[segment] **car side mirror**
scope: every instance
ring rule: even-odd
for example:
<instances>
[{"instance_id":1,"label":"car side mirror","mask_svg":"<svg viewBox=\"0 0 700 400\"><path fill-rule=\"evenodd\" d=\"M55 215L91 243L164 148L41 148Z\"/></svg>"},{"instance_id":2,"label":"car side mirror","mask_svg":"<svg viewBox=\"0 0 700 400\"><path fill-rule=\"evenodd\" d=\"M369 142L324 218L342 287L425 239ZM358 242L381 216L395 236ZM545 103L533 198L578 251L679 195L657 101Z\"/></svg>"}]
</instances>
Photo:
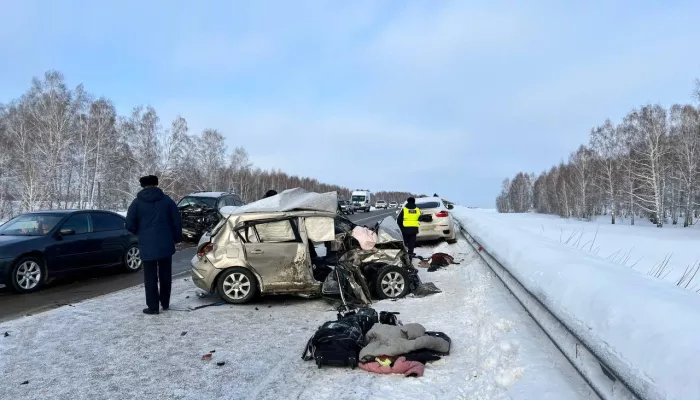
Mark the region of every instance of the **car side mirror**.
<instances>
[{"instance_id":1,"label":"car side mirror","mask_svg":"<svg viewBox=\"0 0 700 400\"><path fill-rule=\"evenodd\" d=\"M448 204L447 207L448 210L450 210L454 209L454 206L452 204Z\"/></svg>"},{"instance_id":2,"label":"car side mirror","mask_svg":"<svg viewBox=\"0 0 700 400\"><path fill-rule=\"evenodd\" d=\"M60 236L68 236L76 234L74 229L61 229L59 232Z\"/></svg>"}]
</instances>

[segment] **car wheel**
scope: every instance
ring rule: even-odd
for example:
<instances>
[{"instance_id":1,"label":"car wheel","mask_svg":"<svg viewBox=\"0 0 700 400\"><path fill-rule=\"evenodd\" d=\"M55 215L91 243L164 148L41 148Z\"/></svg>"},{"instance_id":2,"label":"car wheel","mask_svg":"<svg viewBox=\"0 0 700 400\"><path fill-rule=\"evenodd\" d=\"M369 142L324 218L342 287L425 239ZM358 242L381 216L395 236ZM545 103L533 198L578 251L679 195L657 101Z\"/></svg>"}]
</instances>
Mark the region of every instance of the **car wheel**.
<instances>
[{"instance_id":1,"label":"car wheel","mask_svg":"<svg viewBox=\"0 0 700 400\"><path fill-rule=\"evenodd\" d=\"M43 261L37 257L32 256L22 258L16 263L11 272L10 282L10 286L15 292L22 293L29 293L38 290L44 283L46 279L46 269Z\"/></svg>"},{"instance_id":2,"label":"car wheel","mask_svg":"<svg viewBox=\"0 0 700 400\"><path fill-rule=\"evenodd\" d=\"M391 299L403 297L409 292L409 278L408 273L405 269L395 266L385 266L378 271L374 283L375 294L381 299Z\"/></svg>"},{"instance_id":3,"label":"car wheel","mask_svg":"<svg viewBox=\"0 0 700 400\"><path fill-rule=\"evenodd\" d=\"M258 289L258 285L257 280L253 273L244 268L238 267L234 267L223 272L218 282L217 289L218 293L222 299L228 303L235 304L243 304L249 302L257 295Z\"/></svg>"},{"instance_id":4,"label":"car wheel","mask_svg":"<svg viewBox=\"0 0 700 400\"><path fill-rule=\"evenodd\" d=\"M136 272L140 270L142 266L142 261L140 258L140 250L138 245L131 245L127 250L124 257L124 265L126 270L130 272Z\"/></svg>"}]
</instances>

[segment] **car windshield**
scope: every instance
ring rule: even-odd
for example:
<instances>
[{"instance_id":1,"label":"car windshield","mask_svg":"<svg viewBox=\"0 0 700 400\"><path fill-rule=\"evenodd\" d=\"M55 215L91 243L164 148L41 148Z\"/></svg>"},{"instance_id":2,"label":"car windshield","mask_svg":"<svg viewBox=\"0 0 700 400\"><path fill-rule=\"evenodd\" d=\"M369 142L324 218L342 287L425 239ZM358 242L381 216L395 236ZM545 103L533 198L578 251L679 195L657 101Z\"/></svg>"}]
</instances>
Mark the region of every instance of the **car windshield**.
<instances>
[{"instance_id":1,"label":"car windshield","mask_svg":"<svg viewBox=\"0 0 700 400\"><path fill-rule=\"evenodd\" d=\"M347 203L347 201L345 200L340 200L338 203L342 205L346 205Z\"/></svg>"},{"instance_id":2,"label":"car windshield","mask_svg":"<svg viewBox=\"0 0 700 400\"><path fill-rule=\"evenodd\" d=\"M204 206L210 208L216 208L216 198L208 197L202 197L188 196L179 201L178 207L181 208L187 206L196 206L200 207Z\"/></svg>"},{"instance_id":3,"label":"car windshield","mask_svg":"<svg viewBox=\"0 0 700 400\"><path fill-rule=\"evenodd\" d=\"M416 206L420 209L429 209L438 208L440 207L440 203L438 202L423 202L421 203L416 203Z\"/></svg>"},{"instance_id":4,"label":"car windshield","mask_svg":"<svg viewBox=\"0 0 700 400\"><path fill-rule=\"evenodd\" d=\"M356 196L352 196L352 201L355 202L364 202L365 200L365 196L359 195L354 195Z\"/></svg>"},{"instance_id":5,"label":"car windshield","mask_svg":"<svg viewBox=\"0 0 700 400\"><path fill-rule=\"evenodd\" d=\"M382 200L381 200L376 203L383 204L386 202Z\"/></svg>"},{"instance_id":6,"label":"car windshield","mask_svg":"<svg viewBox=\"0 0 700 400\"><path fill-rule=\"evenodd\" d=\"M63 217L59 215L43 214L26 214L17 217L0 226L0 235L7 236L42 236L48 234Z\"/></svg>"}]
</instances>

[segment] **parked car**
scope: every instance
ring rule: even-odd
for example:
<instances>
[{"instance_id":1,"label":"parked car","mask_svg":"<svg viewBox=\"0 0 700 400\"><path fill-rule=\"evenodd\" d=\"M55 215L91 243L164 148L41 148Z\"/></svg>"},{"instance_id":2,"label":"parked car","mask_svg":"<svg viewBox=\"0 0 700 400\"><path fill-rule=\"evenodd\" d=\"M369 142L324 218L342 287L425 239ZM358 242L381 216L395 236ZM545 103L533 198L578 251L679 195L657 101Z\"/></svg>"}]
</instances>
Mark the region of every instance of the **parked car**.
<instances>
[{"instance_id":1,"label":"parked car","mask_svg":"<svg viewBox=\"0 0 700 400\"><path fill-rule=\"evenodd\" d=\"M375 205L375 208L378 209L386 209L387 207L387 202L384 200L378 200Z\"/></svg>"},{"instance_id":2,"label":"parked car","mask_svg":"<svg viewBox=\"0 0 700 400\"><path fill-rule=\"evenodd\" d=\"M440 197L425 197L421 198L416 198L416 205L421 211L421 220L417 237L417 241L427 241L444 239L449 243L456 243L456 236L455 223L450 211L455 207L451 204L446 204ZM405 201L396 212L397 217L405 205Z\"/></svg>"},{"instance_id":3,"label":"parked car","mask_svg":"<svg viewBox=\"0 0 700 400\"><path fill-rule=\"evenodd\" d=\"M60 210L56 211L33 212L21 215L0 226L0 282L16 292L26 293L38 290L51 279L62 275L100 267L123 266L126 271L133 272L140 270L141 263L137 237L125 230L125 217L112 212L92 210Z\"/></svg>"},{"instance_id":4,"label":"parked car","mask_svg":"<svg viewBox=\"0 0 700 400\"><path fill-rule=\"evenodd\" d=\"M398 202L393 201L389 203L389 208L396 208L398 204L396 203Z\"/></svg>"},{"instance_id":5,"label":"parked car","mask_svg":"<svg viewBox=\"0 0 700 400\"><path fill-rule=\"evenodd\" d=\"M223 207L232 208L239 207L245 204L238 195L232 193L222 192L196 192L183 197L177 204L181 216L183 229L183 237L189 240L196 241L206 232L216 225L222 217L221 210Z\"/></svg>"},{"instance_id":6,"label":"parked car","mask_svg":"<svg viewBox=\"0 0 700 400\"><path fill-rule=\"evenodd\" d=\"M341 214L346 215L354 214L355 213L355 209L352 203L346 200L339 200L338 202L338 206Z\"/></svg>"},{"instance_id":7,"label":"parked car","mask_svg":"<svg viewBox=\"0 0 700 400\"><path fill-rule=\"evenodd\" d=\"M291 293L301 295L340 296L344 303L354 298L358 304L368 304L371 295L381 298L400 298L419 287L420 281L417 271L412 265L395 219L388 217L375 227L377 241L372 249L363 250L352 234L357 225L336 213L336 195L311 193L298 189L290 189L280 194L279 206L272 207L268 204L251 203L235 211L212 230L210 240L199 244L196 255L191 259L193 283L210 294L216 292L226 302L237 304L249 302L259 295ZM326 246L327 254L323 257L316 257L315 246L322 243Z\"/></svg>"}]
</instances>

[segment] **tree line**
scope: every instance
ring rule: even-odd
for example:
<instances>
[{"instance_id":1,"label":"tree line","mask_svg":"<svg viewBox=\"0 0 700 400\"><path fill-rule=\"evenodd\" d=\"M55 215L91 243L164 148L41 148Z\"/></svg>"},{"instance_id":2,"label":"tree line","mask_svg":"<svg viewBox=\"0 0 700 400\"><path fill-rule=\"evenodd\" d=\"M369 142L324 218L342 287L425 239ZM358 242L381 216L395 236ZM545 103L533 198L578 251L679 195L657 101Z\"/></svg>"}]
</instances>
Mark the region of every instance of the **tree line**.
<instances>
[{"instance_id":1,"label":"tree line","mask_svg":"<svg viewBox=\"0 0 700 400\"><path fill-rule=\"evenodd\" d=\"M124 211L140 189L138 178L149 173L159 176L161 189L176 200L193 191L225 191L238 193L246 203L260 199L268 189L282 190L297 187L316 192L338 191L340 198L349 198L351 190L347 188L320 182L313 178L290 175L280 170L267 170L255 166L243 146L228 151L223 133L215 129L207 129L200 133L190 132L186 119L179 116L165 126L152 106L135 106L129 115L118 115L112 102L107 98L94 96L86 91L82 84L69 89L61 72L47 71L42 79L35 77L29 89L20 97L0 106L0 220L25 212L39 209L96 208ZM385 196L392 198L406 197L408 193L386 192Z\"/></svg>"},{"instance_id":2,"label":"tree line","mask_svg":"<svg viewBox=\"0 0 700 400\"><path fill-rule=\"evenodd\" d=\"M649 104L633 109L617 124L608 119L591 130L588 145L582 145L570 155L567 162L562 162L537 175L520 172L511 179L505 179L496 201L497 210L504 213L511 212L520 213L532 211L540 213L585 219L598 215L609 215L613 225L620 218L629 219L633 226L636 218L647 218L659 228L668 223L677 224L681 221L684 227L692 226L698 217L700 200L700 100L700 80L696 80L694 94L696 104L675 104L668 109L656 104Z\"/></svg>"}]
</instances>

